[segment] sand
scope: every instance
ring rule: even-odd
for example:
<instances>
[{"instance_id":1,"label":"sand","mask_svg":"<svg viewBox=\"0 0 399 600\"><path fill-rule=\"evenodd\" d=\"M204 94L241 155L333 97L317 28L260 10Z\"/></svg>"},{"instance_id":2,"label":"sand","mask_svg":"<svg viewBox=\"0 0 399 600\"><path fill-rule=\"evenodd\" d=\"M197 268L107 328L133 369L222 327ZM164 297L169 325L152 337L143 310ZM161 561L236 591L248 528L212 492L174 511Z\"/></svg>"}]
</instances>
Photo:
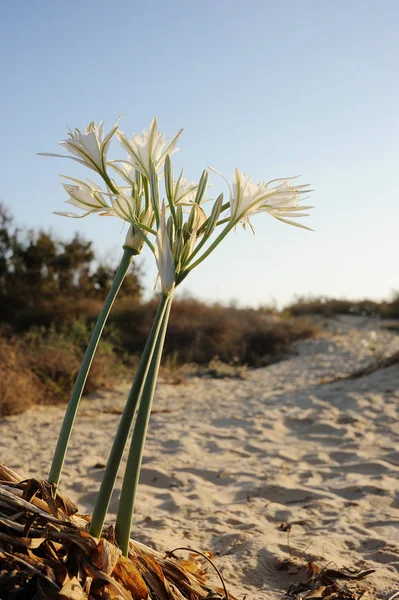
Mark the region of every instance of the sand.
<instances>
[{"instance_id":1,"label":"sand","mask_svg":"<svg viewBox=\"0 0 399 600\"><path fill-rule=\"evenodd\" d=\"M304 563L310 560L336 567L375 568L376 572L355 585L364 598L387 598L399 590L399 365L356 379L324 384L320 382L348 374L399 348L399 335L382 329L377 320L342 317L326 323L320 337L295 344L295 353L287 360L247 373L246 379L210 379L194 377L179 385L159 382L146 447L133 531L134 538L163 551L182 546L212 552L231 592L239 599L281 599L290 586L305 579ZM66 461L61 487L79 505L81 512L91 512L119 416L111 411L122 408L129 388L125 383L114 391L103 391L83 400ZM0 420L0 461L25 476L46 477L63 413L62 407L38 407L19 416ZM113 522L117 505L117 492L111 503L109 522Z\"/></svg>"}]
</instances>

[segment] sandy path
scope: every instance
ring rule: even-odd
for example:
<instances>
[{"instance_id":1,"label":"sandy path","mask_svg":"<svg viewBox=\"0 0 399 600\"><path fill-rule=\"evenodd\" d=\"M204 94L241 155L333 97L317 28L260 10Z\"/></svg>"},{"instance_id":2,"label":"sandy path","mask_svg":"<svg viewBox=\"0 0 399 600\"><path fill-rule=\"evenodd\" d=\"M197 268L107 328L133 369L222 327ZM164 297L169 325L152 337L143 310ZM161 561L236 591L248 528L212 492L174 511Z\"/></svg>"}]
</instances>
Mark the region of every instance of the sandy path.
<instances>
[{"instance_id":1,"label":"sandy path","mask_svg":"<svg viewBox=\"0 0 399 600\"><path fill-rule=\"evenodd\" d=\"M358 584L358 590L368 590L364 598L387 598L399 589L399 366L394 366L359 379L319 385L320 380L349 373L371 361L375 352L391 352L399 347L399 336L378 329L378 323L356 319L341 319L331 324L322 338L297 344L298 354L288 360L249 373L246 380L193 378L181 385L159 384L145 455L133 536L162 550L184 545L213 551L229 587L238 598L281 599L291 584L303 580L306 560L315 560L322 565L331 560L339 566L377 568L377 572ZM119 416L106 411L122 407L129 387L123 384L117 391L100 393L83 401L61 485L85 513L91 510ZM25 475L45 477L63 413L60 407L41 407L18 417L4 418L0 423L0 461ZM110 522L117 507L115 495L111 505ZM285 525L291 524L289 536Z\"/></svg>"}]
</instances>

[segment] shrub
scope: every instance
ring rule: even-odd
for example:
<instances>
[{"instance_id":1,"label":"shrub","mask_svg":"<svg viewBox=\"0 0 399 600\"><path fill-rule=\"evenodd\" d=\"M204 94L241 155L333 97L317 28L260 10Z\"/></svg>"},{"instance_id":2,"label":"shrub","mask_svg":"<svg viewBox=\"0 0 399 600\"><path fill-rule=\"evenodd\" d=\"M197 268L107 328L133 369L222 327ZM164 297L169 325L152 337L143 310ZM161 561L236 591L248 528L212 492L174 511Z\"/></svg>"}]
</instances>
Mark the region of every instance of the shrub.
<instances>
[{"instance_id":1,"label":"shrub","mask_svg":"<svg viewBox=\"0 0 399 600\"><path fill-rule=\"evenodd\" d=\"M313 298L298 298L296 302L287 306L285 310L290 316L320 315L326 317L332 317L336 315L352 315L387 318L399 318L399 294L396 294L391 302L387 301L378 302L366 299L360 300L349 300L323 297Z\"/></svg>"},{"instance_id":2,"label":"shrub","mask_svg":"<svg viewBox=\"0 0 399 600\"><path fill-rule=\"evenodd\" d=\"M20 342L14 339L8 340L4 338L0 338L0 416L6 416L23 412L30 406L39 403L43 395L44 387L40 380L30 369Z\"/></svg>"},{"instance_id":3,"label":"shrub","mask_svg":"<svg viewBox=\"0 0 399 600\"><path fill-rule=\"evenodd\" d=\"M53 404L67 401L69 397L80 366L90 333L88 326L81 322L73 322L70 327L65 325L59 330L54 325L49 328L34 328L20 338L0 336L0 372L1 376L0 387L0 416L16 414L35 404ZM112 342L101 341L85 386L85 393L89 393L97 389L108 386L124 374L124 363L116 354Z\"/></svg>"},{"instance_id":4,"label":"shrub","mask_svg":"<svg viewBox=\"0 0 399 600\"><path fill-rule=\"evenodd\" d=\"M236 307L228 307L217 304L206 304L193 299L183 299L174 301L165 344L164 357L167 362L171 356L177 364L192 362L206 365L216 357L223 362L253 366L266 364L296 339L310 336L315 333L315 328L307 319L298 319L284 320L275 315L252 309L240 309ZM129 308L118 307L111 318L114 326L120 332L121 344L131 353L135 354L142 351L156 308L157 302L153 301L147 304Z\"/></svg>"}]
</instances>

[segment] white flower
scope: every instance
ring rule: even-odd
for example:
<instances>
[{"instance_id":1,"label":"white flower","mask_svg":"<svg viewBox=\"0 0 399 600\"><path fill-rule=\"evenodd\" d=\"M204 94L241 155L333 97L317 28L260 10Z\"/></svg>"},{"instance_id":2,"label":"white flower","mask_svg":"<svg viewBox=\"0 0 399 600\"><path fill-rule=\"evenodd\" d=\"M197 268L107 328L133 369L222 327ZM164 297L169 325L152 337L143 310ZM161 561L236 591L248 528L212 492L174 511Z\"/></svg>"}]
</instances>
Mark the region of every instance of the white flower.
<instances>
[{"instance_id":1,"label":"white flower","mask_svg":"<svg viewBox=\"0 0 399 600\"><path fill-rule=\"evenodd\" d=\"M110 161L108 164L126 181L129 185L133 186L136 180L136 170L132 164L128 161L118 160L120 161Z\"/></svg>"},{"instance_id":2,"label":"white flower","mask_svg":"<svg viewBox=\"0 0 399 600\"><path fill-rule=\"evenodd\" d=\"M309 192L308 185L293 186L290 179L281 179L273 180L267 183L261 182L258 184L253 183L251 177L247 177L237 169L235 169L232 187L229 184L230 192L230 204L231 218L234 223L241 222L245 228L246 223L253 229L249 217L260 212L267 212L277 219L286 223L307 229L310 229L285 217L297 218L309 215L302 214L301 211L313 208L310 206L299 206L300 197L304 192Z\"/></svg>"},{"instance_id":3,"label":"white flower","mask_svg":"<svg viewBox=\"0 0 399 600\"><path fill-rule=\"evenodd\" d=\"M300 206L301 194L310 192L308 184L296 186L292 184L290 179L281 179L266 183L262 183L263 188L268 194L265 199L254 212L267 212L277 219L285 223L310 230L311 229L290 219L304 217L309 215L303 211L313 208L312 206ZM272 184L278 184L271 187L269 186Z\"/></svg>"},{"instance_id":4,"label":"white flower","mask_svg":"<svg viewBox=\"0 0 399 600\"><path fill-rule=\"evenodd\" d=\"M245 178L245 173L241 173L238 169L235 169L232 187L230 189L230 203L231 217L236 223L244 218L248 218L265 198L265 195L262 186L254 184L251 177Z\"/></svg>"},{"instance_id":5,"label":"white flower","mask_svg":"<svg viewBox=\"0 0 399 600\"><path fill-rule=\"evenodd\" d=\"M83 133L78 129L69 132L69 138L59 143L74 156L63 155L51 153L39 153L39 155L69 158L78 162L101 174L105 174L106 170L106 157L110 142L118 127L118 122L104 138L103 121L96 125L92 122L86 127L86 131Z\"/></svg>"},{"instance_id":6,"label":"white flower","mask_svg":"<svg viewBox=\"0 0 399 600\"><path fill-rule=\"evenodd\" d=\"M160 223L157 234L155 248L155 256L159 274L163 294L167 295L172 291L175 284L175 263L174 261L166 224L166 211L165 204L163 201Z\"/></svg>"},{"instance_id":7,"label":"white flower","mask_svg":"<svg viewBox=\"0 0 399 600\"><path fill-rule=\"evenodd\" d=\"M70 196L66 203L87 211L83 214L79 214L62 212L55 212L55 214L72 218L81 218L93 213L98 213L109 214L110 208L104 198L101 188L93 182L86 183L82 181L71 178L66 178L75 182L75 184L66 183L62 182L63 187Z\"/></svg>"},{"instance_id":8,"label":"white flower","mask_svg":"<svg viewBox=\"0 0 399 600\"><path fill-rule=\"evenodd\" d=\"M192 202L195 198L198 187L198 185L193 182L190 182L183 177L183 169L181 173L175 184L174 193L174 204L184 204Z\"/></svg>"},{"instance_id":9,"label":"white flower","mask_svg":"<svg viewBox=\"0 0 399 600\"><path fill-rule=\"evenodd\" d=\"M111 214L120 218L130 223L137 222L141 209L141 198L137 199L129 195L127 195L122 192L112 198L112 208L110 211Z\"/></svg>"},{"instance_id":10,"label":"white flower","mask_svg":"<svg viewBox=\"0 0 399 600\"><path fill-rule=\"evenodd\" d=\"M158 131L157 122L156 117L152 120L148 133L145 129L141 135L135 134L130 142L123 133L118 130L117 135L120 142L126 150L131 158L132 163L135 168L149 179L150 173L150 165L152 161L157 173L162 169L167 154L172 154L178 149L173 149L176 143L183 130L181 129L169 144L164 148L168 140L165 138L164 134Z\"/></svg>"}]
</instances>

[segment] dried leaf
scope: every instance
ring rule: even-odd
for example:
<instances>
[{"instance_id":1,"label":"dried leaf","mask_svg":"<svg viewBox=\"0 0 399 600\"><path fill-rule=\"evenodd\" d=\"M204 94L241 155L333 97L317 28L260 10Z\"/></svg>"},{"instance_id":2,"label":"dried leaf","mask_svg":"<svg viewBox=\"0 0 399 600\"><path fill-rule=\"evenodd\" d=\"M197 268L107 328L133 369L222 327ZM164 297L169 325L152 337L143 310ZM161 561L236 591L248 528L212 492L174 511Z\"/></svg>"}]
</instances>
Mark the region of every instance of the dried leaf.
<instances>
[{"instance_id":1,"label":"dried leaf","mask_svg":"<svg viewBox=\"0 0 399 600\"><path fill-rule=\"evenodd\" d=\"M148 588L142 576L138 567L130 560L125 557L121 556L118 561L112 574L125 588L131 592L134 598L141 598L145 599L149 598Z\"/></svg>"},{"instance_id":2,"label":"dried leaf","mask_svg":"<svg viewBox=\"0 0 399 600\"><path fill-rule=\"evenodd\" d=\"M314 563L310 561L311 562L308 562L306 566L308 578L309 580L313 580L317 578L320 574L320 568Z\"/></svg>"},{"instance_id":3,"label":"dried leaf","mask_svg":"<svg viewBox=\"0 0 399 600\"><path fill-rule=\"evenodd\" d=\"M120 551L115 545L113 528L105 529L101 541L90 535L86 529L89 518L75 513L76 508L62 493L47 482L35 479L23 480L0 465L0 475L8 480L0 485L0 598L16 597L39 600L52 600L58 598L69 600L149 600L154 597L160 600L209 600L220 598L219 591L206 586L204 572L201 562L196 562L191 554L186 562L164 555L136 542L131 541L129 559L120 556ZM9 552L1 551L1 541L5 547Z\"/></svg>"},{"instance_id":4,"label":"dried leaf","mask_svg":"<svg viewBox=\"0 0 399 600\"><path fill-rule=\"evenodd\" d=\"M28 538L16 536L13 536L0 532L0 540L8 543L12 546L20 546L26 548L36 549L44 542L46 538L42 537L43 538Z\"/></svg>"},{"instance_id":5,"label":"dried leaf","mask_svg":"<svg viewBox=\"0 0 399 600\"><path fill-rule=\"evenodd\" d=\"M61 598L67 600L87 600L88 596L83 589L76 577L71 578L62 588L58 593L57 598Z\"/></svg>"},{"instance_id":6,"label":"dried leaf","mask_svg":"<svg viewBox=\"0 0 399 600\"><path fill-rule=\"evenodd\" d=\"M110 598L117 598L121 600L132 600L131 594L121 585L114 579L110 576L103 572L92 564L87 558L83 556L82 559L82 565L85 571L92 577L94 581L93 583L99 581L104 582L104 586L109 594L111 594Z\"/></svg>"},{"instance_id":7,"label":"dried leaf","mask_svg":"<svg viewBox=\"0 0 399 600\"><path fill-rule=\"evenodd\" d=\"M58 518L62 515L70 516L77 513L78 509L76 505L54 485L42 480L37 480L33 478L26 482L26 485L24 489L23 498L29 501L39 492L42 500L46 503L52 515Z\"/></svg>"},{"instance_id":8,"label":"dried leaf","mask_svg":"<svg viewBox=\"0 0 399 600\"><path fill-rule=\"evenodd\" d=\"M17 473L5 466L1 464L0 465L0 480L5 481L12 483L17 483L23 480L24 479L17 474Z\"/></svg>"},{"instance_id":9,"label":"dried leaf","mask_svg":"<svg viewBox=\"0 0 399 600\"><path fill-rule=\"evenodd\" d=\"M362 579L371 574L375 572L375 569L371 569L364 571L356 570L352 571L348 569L342 569L338 570L330 569L324 569L321 576L335 579L354 580L358 580Z\"/></svg>"},{"instance_id":10,"label":"dried leaf","mask_svg":"<svg viewBox=\"0 0 399 600\"><path fill-rule=\"evenodd\" d=\"M48 532L48 539L56 541L60 541L66 543L76 544L80 548L86 553L90 553L90 551L96 548L97 544L96 539L92 537L88 532L82 531L77 530L75 531L60 531Z\"/></svg>"},{"instance_id":11,"label":"dried leaf","mask_svg":"<svg viewBox=\"0 0 399 600\"><path fill-rule=\"evenodd\" d=\"M103 538L102 538L94 552L92 553L91 558L94 564L102 571L110 575L111 575L121 555L120 549Z\"/></svg>"}]
</instances>

